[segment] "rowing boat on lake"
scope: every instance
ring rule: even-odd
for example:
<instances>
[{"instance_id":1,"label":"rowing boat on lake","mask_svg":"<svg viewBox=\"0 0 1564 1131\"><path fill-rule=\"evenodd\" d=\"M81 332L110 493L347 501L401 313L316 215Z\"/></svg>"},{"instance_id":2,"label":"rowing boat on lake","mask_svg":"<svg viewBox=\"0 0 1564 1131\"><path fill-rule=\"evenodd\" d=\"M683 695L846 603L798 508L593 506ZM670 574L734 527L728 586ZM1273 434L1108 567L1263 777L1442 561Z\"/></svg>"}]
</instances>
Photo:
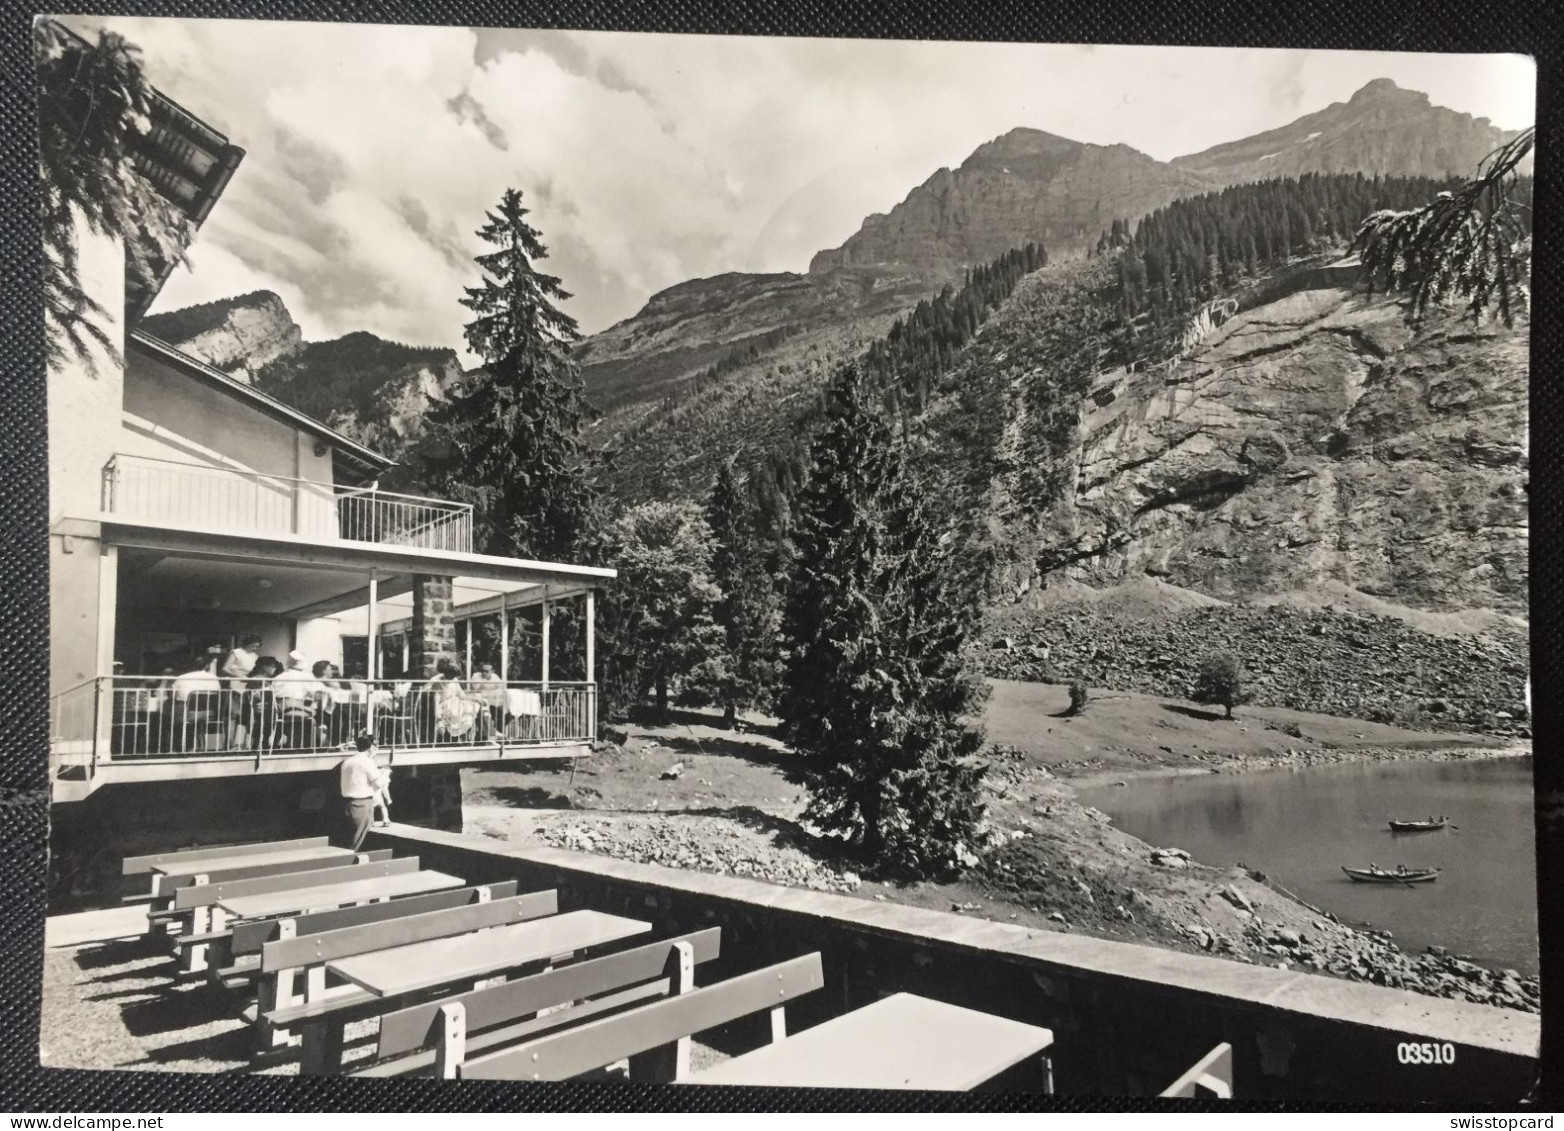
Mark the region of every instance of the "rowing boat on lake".
<instances>
[{"instance_id":1,"label":"rowing boat on lake","mask_svg":"<svg viewBox=\"0 0 1564 1131\"><path fill-rule=\"evenodd\" d=\"M1407 869L1403 867L1393 871L1382 870L1375 866L1365 869L1356 869L1343 866L1342 869L1353 882L1393 884L1430 882L1437 879L1441 871L1437 868L1421 869Z\"/></svg>"}]
</instances>

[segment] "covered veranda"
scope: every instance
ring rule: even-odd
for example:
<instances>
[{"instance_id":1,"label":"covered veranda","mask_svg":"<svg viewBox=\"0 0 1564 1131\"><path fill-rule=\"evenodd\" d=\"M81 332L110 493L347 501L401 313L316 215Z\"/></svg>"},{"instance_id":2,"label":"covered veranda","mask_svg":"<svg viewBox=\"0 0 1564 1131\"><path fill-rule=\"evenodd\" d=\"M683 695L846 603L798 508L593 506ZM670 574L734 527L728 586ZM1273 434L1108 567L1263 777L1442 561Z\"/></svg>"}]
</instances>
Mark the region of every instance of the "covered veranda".
<instances>
[{"instance_id":1,"label":"covered veranda","mask_svg":"<svg viewBox=\"0 0 1564 1131\"><path fill-rule=\"evenodd\" d=\"M595 588L616 576L612 570L388 544L319 542L292 535L231 534L162 525L109 521L102 523L98 676L55 697L54 752L67 780L141 780L306 769L330 763L357 729L374 732L395 764L452 763L522 756L573 756L587 752L596 734ZM571 653L582 659L570 680L555 679L545 660L533 679L512 670L508 632L529 616L545 636L560 605L575 606L581 639ZM259 653L301 669L317 687L301 701L288 681L224 680L217 671L199 672L250 637L260 641ZM493 679L476 686L469 663L475 624L488 624L500 640ZM440 675L442 665L455 665L455 679Z\"/></svg>"}]
</instances>

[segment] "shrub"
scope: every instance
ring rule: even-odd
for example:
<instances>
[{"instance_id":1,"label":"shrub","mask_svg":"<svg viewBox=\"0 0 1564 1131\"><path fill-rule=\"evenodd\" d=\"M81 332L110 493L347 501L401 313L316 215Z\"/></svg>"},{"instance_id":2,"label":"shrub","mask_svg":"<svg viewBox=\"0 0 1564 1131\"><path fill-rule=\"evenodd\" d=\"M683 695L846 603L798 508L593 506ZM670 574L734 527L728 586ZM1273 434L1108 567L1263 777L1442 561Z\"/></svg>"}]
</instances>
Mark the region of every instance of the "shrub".
<instances>
[{"instance_id":1,"label":"shrub","mask_svg":"<svg viewBox=\"0 0 1564 1131\"><path fill-rule=\"evenodd\" d=\"M1224 706L1225 718L1232 719L1232 708L1248 700L1243 688L1243 673L1238 660L1230 653L1223 652L1209 655L1201 661L1191 696L1196 702Z\"/></svg>"},{"instance_id":2,"label":"shrub","mask_svg":"<svg viewBox=\"0 0 1564 1131\"><path fill-rule=\"evenodd\" d=\"M1068 712L1072 715L1078 715L1084 712L1089 699L1089 690L1086 684L1079 680L1070 682L1069 689L1070 707Z\"/></svg>"},{"instance_id":3,"label":"shrub","mask_svg":"<svg viewBox=\"0 0 1564 1131\"><path fill-rule=\"evenodd\" d=\"M1294 721L1290 721L1281 725L1280 732L1290 737L1298 739L1303 739L1304 735L1298 723Z\"/></svg>"}]
</instances>

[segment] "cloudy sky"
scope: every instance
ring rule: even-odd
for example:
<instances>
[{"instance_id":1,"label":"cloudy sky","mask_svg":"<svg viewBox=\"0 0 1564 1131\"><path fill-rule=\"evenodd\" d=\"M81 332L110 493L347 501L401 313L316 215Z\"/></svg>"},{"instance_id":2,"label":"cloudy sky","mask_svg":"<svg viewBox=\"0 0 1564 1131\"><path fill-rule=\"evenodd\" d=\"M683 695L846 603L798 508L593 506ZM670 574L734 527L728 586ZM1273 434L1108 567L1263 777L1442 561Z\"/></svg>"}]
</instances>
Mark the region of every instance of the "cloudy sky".
<instances>
[{"instance_id":1,"label":"cloudy sky","mask_svg":"<svg viewBox=\"0 0 1564 1131\"><path fill-rule=\"evenodd\" d=\"M165 310L263 288L279 293L311 341L362 329L411 344L461 347L462 287L475 282L473 232L508 185L522 189L552 255L546 264L575 295L566 307L589 333L635 313L654 292L687 279L734 271L802 271L815 251L840 244L870 211L887 211L940 166L957 166L979 143L1022 125L1093 143L1125 143L1164 160L1277 126L1350 95L1376 76L1425 92L1436 102L1515 129L1532 123L1536 76L1529 61L1518 57L770 39L226 21L113 19L108 24L144 49L146 70L160 88L246 149L248 155L190 251L194 268L171 279L154 309Z\"/></svg>"}]
</instances>

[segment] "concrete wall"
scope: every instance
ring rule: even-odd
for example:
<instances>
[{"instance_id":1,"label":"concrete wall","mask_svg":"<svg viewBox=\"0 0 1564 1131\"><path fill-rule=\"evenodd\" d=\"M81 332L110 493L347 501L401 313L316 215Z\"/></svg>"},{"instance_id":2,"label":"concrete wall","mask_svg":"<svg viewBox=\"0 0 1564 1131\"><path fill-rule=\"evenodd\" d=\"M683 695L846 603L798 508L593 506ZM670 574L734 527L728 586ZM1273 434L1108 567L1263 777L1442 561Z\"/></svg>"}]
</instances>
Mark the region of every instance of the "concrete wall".
<instances>
[{"instance_id":1,"label":"concrete wall","mask_svg":"<svg viewBox=\"0 0 1564 1131\"><path fill-rule=\"evenodd\" d=\"M544 848L512 849L440 832L395 828L372 836L371 847L388 847L476 883L516 878L524 890L559 889L561 910L594 909L650 920L659 936L720 925L723 959L698 973L705 983L817 950L823 955L827 989L788 1006L790 1029L801 1028L896 991L913 992L1048 1027L1054 1032L1055 1085L1060 1094L1153 1095L1216 1044L1233 1043L1238 1099L1297 1101L1316 1111L1321 1103L1354 1102L1392 1109L1411 1101L1514 1103L1526 1094L1535 1074L1540 1025L1533 1015L1288 971L974 919L969 917ZM1456 1062L1438 1067L1401 1064L1397 1046L1403 1041L1451 1042ZM761 1038L754 1030L719 1034L715 1042L742 1052Z\"/></svg>"},{"instance_id":2,"label":"concrete wall","mask_svg":"<svg viewBox=\"0 0 1564 1131\"><path fill-rule=\"evenodd\" d=\"M98 597L105 567L104 548L96 535L96 527L65 523L50 535L50 693L57 694L100 674L100 633L113 633L112 610L101 610ZM111 557L107 566L112 584L114 564Z\"/></svg>"}]
</instances>

